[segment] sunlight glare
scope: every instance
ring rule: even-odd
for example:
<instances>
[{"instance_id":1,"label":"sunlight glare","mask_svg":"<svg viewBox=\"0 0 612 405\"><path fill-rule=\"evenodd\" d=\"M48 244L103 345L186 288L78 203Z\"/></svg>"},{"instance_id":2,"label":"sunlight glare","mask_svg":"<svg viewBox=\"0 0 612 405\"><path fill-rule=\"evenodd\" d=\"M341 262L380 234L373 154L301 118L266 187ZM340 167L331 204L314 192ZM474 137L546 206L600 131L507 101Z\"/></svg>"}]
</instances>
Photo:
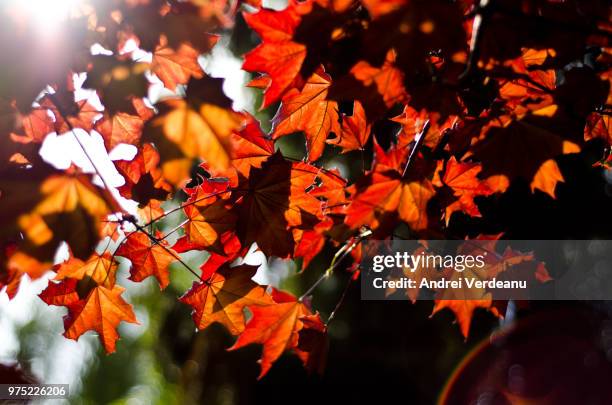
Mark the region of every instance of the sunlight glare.
<instances>
[{"instance_id":1,"label":"sunlight glare","mask_svg":"<svg viewBox=\"0 0 612 405\"><path fill-rule=\"evenodd\" d=\"M47 33L58 29L65 20L69 17L71 13L83 0L12 0L16 5L21 13L27 16L39 27L42 32Z\"/></svg>"}]
</instances>

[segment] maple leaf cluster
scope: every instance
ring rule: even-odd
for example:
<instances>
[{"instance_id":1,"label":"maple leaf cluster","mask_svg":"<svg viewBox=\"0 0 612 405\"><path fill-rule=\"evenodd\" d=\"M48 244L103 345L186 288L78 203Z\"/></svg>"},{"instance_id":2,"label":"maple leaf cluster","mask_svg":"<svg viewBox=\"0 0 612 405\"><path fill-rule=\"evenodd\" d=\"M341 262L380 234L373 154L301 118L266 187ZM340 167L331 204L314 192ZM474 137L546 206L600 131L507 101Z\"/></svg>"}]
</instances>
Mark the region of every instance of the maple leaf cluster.
<instances>
[{"instance_id":1,"label":"maple leaf cluster","mask_svg":"<svg viewBox=\"0 0 612 405\"><path fill-rule=\"evenodd\" d=\"M137 282L155 276L162 290L170 284L170 265L193 272L196 281L179 300L193 308L193 319L199 330L218 322L237 338L232 350L253 343L262 344L261 375L287 350L296 354L308 369L320 371L324 365L328 325L306 298L253 282L255 267L236 264L254 244L268 257L299 260L304 270L327 244L359 261L361 240L397 238L397 229L408 229L412 238L466 238L448 231L456 217L481 218L480 201L495 199L520 183L555 200L557 184L565 180L557 161L560 156L579 153L588 145L597 144L604 153L610 147L610 7L606 2L397 0L290 0L283 10L266 9L259 2L134 0L84 1L74 8L52 42L37 41L35 24L0 5L0 51L7 62L0 65L0 288L14 298L22 277L40 278L50 269L56 274L39 297L49 305L66 306L65 337L76 339L88 330L97 331L106 352L114 352L120 322L137 322L132 306L123 298L117 272L120 257L129 260L130 280ZM76 129L101 135L108 153L121 143L137 147L135 159L113 161L125 181L117 193L140 204L137 213L126 212L100 173L101 182L74 166L62 171L44 162L39 152L48 133L75 133ZM223 80L206 75L198 58L212 50L219 38L244 22L259 38L260 43L244 55L243 69L256 75L248 85L262 91L261 116L277 106L268 134L252 114L234 109L222 90ZM490 300L454 300L440 295L433 312L447 306L456 313L463 335L467 335L473 308L483 307L502 315ZM305 139L306 152L299 162L282 155L278 140L296 132ZM362 161L362 170L351 176L333 167L331 157L345 154ZM94 90L99 103L77 98L76 75L86 73L82 88ZM186 218L177 229L162 234L158 222L176 213ZM190 268L181 257L184 252L203 252L199 271ZM153 102L148 93L153 82L162 84L169 95ZM71 257L54 265L55 253L66 243ZM534 265L535 278L547 279L544 270ZM605 155L598 164L607 167L611 158ZM174 243L169 236L176 231L180 236Z\"/></svg>"}]
</instances>

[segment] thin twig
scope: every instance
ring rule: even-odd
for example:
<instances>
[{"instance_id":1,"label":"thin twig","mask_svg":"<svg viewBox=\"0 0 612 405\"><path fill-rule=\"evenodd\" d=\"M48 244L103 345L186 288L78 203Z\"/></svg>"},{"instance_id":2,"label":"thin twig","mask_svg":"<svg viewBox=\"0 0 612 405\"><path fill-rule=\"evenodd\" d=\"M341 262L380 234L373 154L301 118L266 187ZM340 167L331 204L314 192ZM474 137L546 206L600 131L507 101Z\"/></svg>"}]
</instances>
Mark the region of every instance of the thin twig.
<instances>
[{"instance_id":1,"label":"thin twig","mask_svg":"<svg viewBox=\"0 0 612 405\"><path fill-rule=\"evenodd\" d=\"M71 133L95 171L97 175L101 180L104 186L108 192L110 196L114 198L112 195L112 189L102 174L101 171L90 154L85 146L81 141L76 134L75 129L71 122L69 121L68 116L63 110L63 108L57 97L52 93L47 94L57 109L58 112L69 128ZM120 206L116 200L111 204L111 207Z\"/></svg>"},{"instance_id":2,"label":"thin twig","mask_svg":"<svg viewBox=\"0 0 612 405\"><path fill-rule=\"evenodd\" d=\"M159 246L163 249L170 254L180 263L191 273L202 282L206 282L175 252L171 249L166 246L162 243L163 239L158 239L149 233L146 229L146 227L139 225L133 217L126 217L125 221L130 223L136 227L136 230L128 233L119 243L116 248L111 257L111 265L115 261L116 255L122 245L128 241L130 237L140 232L144 234L155 244Z\"/></svg>"},{"instance_id":3,"label":"thin twig","mask_svg":"<svg viewBox=\"0 0 612 405\"><path fill-rule=\"evenodd\" d=\"M147 235L152 242L160 247L170 254L181 264L196 277L200 280L204 282L200 275L199 275L186 263L184 261L178 254L171 249L166 246L159 240L147 232L146 229L136 223L133 223L137 230Z\"/></svg>"},{"instance_id":4,"label":"thin twig","mask_svg":"<svg viewBox=\"0 0 612 405\"><path fill-rule=\"evenodd\" d=\"M238 191L234 189L229 189L223 191L212 193L205 196L186 203L178 206L169 210L158 217L152 219L142 226L147 227L152 224L164 218L173 213L181 210L187 207L198 203L209 198L215 197L220 195L234 191Z\"/></svg>"},{"instance_id":5,"label":"thin twig","mask_svg":"<svg viewBox=\"0 0 612 405\"><path fill-rule=\"evenodd\" d=\"M171 235L180 229L185 225L191 221L191 219L189 218L183 221L171 230L164 234L164 236L159 239L159 241L163 241L164 240Z\"/></svg>"},{"instance_id":6,"label":"thin twig","mask_svg":"<svg viewBox=\"0 0 612 405\"><path fill-rule=\"evenodd\" d=\"M484 29L489 19L492 0L480 0L476 7L472 30L472 35L470 45L470 52L466 67L459 77L460 82L467 80L474 72L477 67L479 57L480 57L481 46Z\"/></svg>"},{"instance_id":7,"label":"thin twig","mask_svg":"<svg viewBox=\"0 0 612 405\"><path fill-rule=\"evenodd\" d=\"M333 310L330 314L326 323L327 327L335 317L338 311L345 299L347 293L353 281L354 281L352 276L350 276L345 287L341 296L338 302Z\"/></svg>"},{"instance_id":8,"label":"thin twig","mask_svg":"<svg viewBox=\"0 0 612 405\"><path fill-rule=\"evenodd\" d=\"M364 174L366 170L365 165L365 152L363 147L361 148L360 149L361 163L362 167L362 171Z\"/></svg>"},{"instance_id":9,"label":"thin twig","mask_svg":"<svg viewBox=\"0 0 612 405\"><path fill-rule=\"evenodd\" d=\"M411 151L405 166L402 174L402 178L405 178L409 168L414 161L414 157L422 145L430 127L430 122L431 121L427 120L424 125L415 142L414 146Z\"/></svg>"},{"instance_id":10,"label":"thin twig","mask_svg":"<svg viewBox=\"0 0 612 405\"><path fill-rule=\"evenodd\" d=\"M311 294L321 283L332 275L334 270L353 249L366 238L372 235L372 231L368 228L363 228L360 234L351 240L347 241L335 254L328 268L306 292L299 297L298 301L303 301L303 299Z\"/></svg>"}]
</instances>

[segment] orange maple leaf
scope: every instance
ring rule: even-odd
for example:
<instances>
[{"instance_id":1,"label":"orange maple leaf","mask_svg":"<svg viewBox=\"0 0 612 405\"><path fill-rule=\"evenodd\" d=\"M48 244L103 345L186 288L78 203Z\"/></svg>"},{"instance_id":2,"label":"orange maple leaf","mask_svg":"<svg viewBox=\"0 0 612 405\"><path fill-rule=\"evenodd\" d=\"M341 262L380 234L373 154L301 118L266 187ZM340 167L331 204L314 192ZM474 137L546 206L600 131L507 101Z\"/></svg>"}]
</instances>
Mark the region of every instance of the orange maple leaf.
<instances>
[{"instance_id":1,"label":"orange maple leaf","mask_svg":"<svg viewBox=\"0 0 612 405\"><path fill-rule=\"evenodd\" d=\"M236 235L232 233L228 233L223 235L221 239L222 247L223 247L222 252L216 252L212 250L209 251L210 255L206 261L200 266L201 274L201 278L205 280L209 278L213 274L222 266L227 263L230 263L236 259L245 256L249 250L250 247L242 247L240 241Z\"/></svg>"},{"instance_id":2,"label":"orange maple leaf","mask_svg":"<svg viewBox=\"0 0 612 405\"><path fill-rule=\"evenodd\" d=\"M87 259L100 238L100 220L114 212L118 207L108 192L92 184L90 175L83 174L74 167L62 172L54 169L40 160L34 160L31 166L23 166L19 163L3 165L0 171L0 193L3 209L0 215L3 226L1 234L0 271L3 285L10 284L9 294L14 294L22 274L30 274L34 279L43 274L38 268L50 268L57 248L63 242L67 243L76 256ZM14 267L10 271L6 268L9 264ZM35 260L23 268L30 259ZM18 250L26 256L17 255Z\"/></svg>"},{"instance_id":3,"label":"orange maple leaf","mask_svg":"<svg viewBox=\"0 0 612 405\"><path fill-rule=\"evenodd\" d=\"M371 65L366 61L361 61L354 65L351 71L352 75L366 86L375 86L387 107L391 107L396 103L406 102L409 99L403 84L404 77L402 72L395 66L396 56L396 52L392 49L387 52L385 61L382 67L375 67Z\"/></svg>"},{"instance_id":4,"label":"orange maple leaf","mask_svg":"<svg viewBox=\"0 0 612 405\"><path fill-rule=\"evenodd\" d=\"M587 116L584 131L584 138L586 141L598 138L604 140L608 145L612 145L612 126L611 115L609 113L603 113L600 111L596 112L592 112ZM612 103L612 82L612 77L608 71L601 77L607 79L609 89L605 105L610 106Z\"/></svg>"},{"instance_id":5,"label":"orange maple leaf","mask_svg":"<svg viewBox=\"0 0 612 405\"><path fill-rule=\"evenodd\" d=\"M132 99L133 111L125 112L118 112L112 115L106 112L101 119L96 122L94 129L102 135L107 150L110 151L117 145L122 144L138 145L141 137L145 121L151 118L154 112L140 99Z\"/></svg>"},{"instance_id":6,"label":"orange maple leaf","mask_svg":"<svg viewBox=\"0 0 612 405\"><path fill-rule=\"evenodd\" d=\"M416 136L422 132L426 121L430 124L424 140L423 145L433 149L438 145L442 137L446 131L453 127L458 120L456 116L448 116L442 122L442 115L434 111L429 111L424 108L418 111L408 105L406 105L402 114L390 120L402 124L402 132L398 137L398 143L400 147L406 145L415 140Z\"/></svg>"},{"instance_id":7,"label":"orange maple leaf","mask_svg":"<svg viewBox=\"0 0 612 405\"><path fill-rule=\"evenodd\" d=\"M6 273L0 276L0 292L6 287L6 292L9 298L12 299L16 296L19 288L22 276L26 275L33 280L40 278L50 269L51 264L47 262L42 262L31 256L21 251L15 251L10 253L6 265Z\"/></svg>"},{"instance_id":8,"label":"orange maple leaf","mask_svg":"<svg viewBox=\"0 0 612 405\"><path fill-rule=\"evenodd\" d=\"M273 119L273 131L271 136L275 139L296 132L303 131L306 138L309 161L315 161L322 155L328 135L332 132L336 134L341 134L337 102L326 99L331 82L331 77L325 73L323 69L319 69L308 80L300 92L294 88L284 96L281 106Z\"/></svg>"},{"instance_id":9,"label":"orange maple leaf","mask_svg":"<svg viewBox=\"0 0 612 405\"><path fill-rule=\"evenodd\" d=\"M299 76L299 72L306 57L307 50L305 45L293 41L293 35L301 20L298 10L299 5L298 1L291 1L288 7L281 11L262 9L255 13L243 13L246 22L262 38L262 43L245 55L242 69L251 72L262 72L267 74L270 80L265 91L261 109L265 108L279 100Z\"/></svg>"},{"instance_id":10,"label":"orange maple leaf","mask_svg":"<svg viewBox=\"0 0 612 405\"><path fill-rule=\"evenodd\" d=\"M556 88L556 75L554 69L542 70L541 65L545 62L551 51L554 55L554 50L537 50L525 48L521 56L510 60L504 61L502 65L504 70L510 69L514 73L507 79L499 78L499 95L507 102L506 107L523 109L526 108L532 110L553 102L549 94ZM496 68L500 68L494 63L490 63L483 69L490 69L494 72ZM538 98L541 101L535 102Z\"/></svg>"},{"instance_id":11,"label":"orange maple leaf","mask_svg":"<svg viewBox=\"0 0 612 405\"><path fill-rule=\"evenodd\" d=\"M300 331L304 327L303 316L312 315L307 306L291 294L274 290L272 296L276 304L263 306L248 306L253 315L246 325L245 329L239 336L235 343L229 350L234 350L256 342L263 345L262 356L260 360L261 370L258 378L262 378L269 370L273 363L280 357L283 352L295 349L298 345Z\"/></svg>"},{"instance_id":12,"label":"orange maple leaf","mask_svg":"<svg viewBox=\"0 0 612 405\"><path fill-rule=\"evenodd\" d=\"M284 160L280 154L276 154L262 164L262 168L252 168L249 179L244 181L239 187L240 191L234 192L240 201L233 208L237 215L237 234L245 247L256 241L259 248L267 255L274 255L280 257L287 257L294 252L295 243L290 230L296 228L308 229L313 227L323 219L323 202L313 193L317 188L316 184L321 177L322 170L309 164L298 162L291 162Z\"/></svg>"},{"instance_id":13,"label":"orange maple leaf","mask_svg":"<svg viewBox=\"0 0 612 405\"><path fill-rule=\"evenodd\" d=\"M223 237L235 230L236 222L236 215L232 212L230 203L225 200L229 197L228 182L209 180L192 189L185 189L189 196L188 200L183 205L183 210L188 220L184 227L185 235L178 240L175 246L180 246L179 251L198 249L210 249L214 251L220 251Z\"/></svg>"},{"instance_id":14,"label":"orange maple leaf","mask_svg":"<svg viewBox=\"0 0 612 405\"><path fill-rule=\"evenodd\" d=\"M551 279L543 263L536 261L533 253L523 253L512 249L508 246L501 255L495 251L499 235L489 236L481 235L476 238L480 243L475 243L470 240L463 242L457 249L457 253L463 255L483 255L485 266L481 269L473 268L467 269L463 272L458 272L451 269L445 269L445 273L451 280L463 278L467 275L483 280L491 279L514 269L519 265L527 263L538 264L527 271L532 271L534 279L542 283ZM492 293L483 288L474 287L470 288L465 286L460 289L444 289L437 292L435 303L432 315L445 308L449 308L455 315L463 336L467 338L474 309L479 308L486 309L498 317L504 316L494 304Z\"/></svg>"},{"instance_id":15,"label":"orange maple leaf","mask_svg":"<svg viewBox=\"0 0 612 405\"><path fill-rule=\"evenodd\" d=\"M482 215L473 199L477 196L488 196L499 190L493 190L487 182L477 177L482 170L482 166L478 163L468 162L458 162L453 155L447 162L446 167L441 182L451 188L457 200L448 205L445 210L445 217L447 226L454 211L461 211L473 217L479 217Z\"/></svg>"},{"instance_id":16,"label":"orange maple leaf","mask_svg":"<svg viewBox=\"0 0 612 405\"><path fill-rule=\"evenodd\" d=\"M130 323L138 323L131 305L124 301L121 295L125 289L116 285L111 287L99 286L93 288L85 298L67 305L69 313L65 316L64 321L65 332L64 336L70 339L77 340L84 333L90 330L95 330L98 334L101 342L106 352L112 354L115 350L115 344L119 336L116 329L122 321Z\"/></svg>"},{"instance_id":17,"label":"orange maple leaf","mask_svg":"<svg viewBox=\"0 0 612 405\"><path fill-rule=\"evenodd\" d=\"M86 261L70 256L70 258L59 264L55 265L53 269L57 273L54 280L61 280L69 278L79 280L90 279L97 285L102 285L111 289L115 284L118 265L109 252L105 252L102 254L95 253Z\"/></svg>"},{"instance_id":18,"label":"orange maple leaf","mask_svg":"<svg viewBox=\"0 0 612 405\"><path fill-rule=\"evenodd\" d=\"M274 153L274 144L261 129L258 121L253 117L249 115L245 126L240 131L236 131L232 134L231 139L232 146L231 159L232 166L244 177L248 177L249 173L251 167L261 167L261 164Z\"/></svg>"},{"instance_id":19,"label":"orange maple leaf","mask_svg":"<svg viewBox=\"0 0 612 405\"><path fill-rule=\"evenodd\" d=\"M382 172L375 171L366 176L361 184L357 184L357 190L348 208L345 223L353 229L365 225L376 228L383 223L388 215L397 213L400 219L406 222L414 230L422 230L427 227L428 221L426 210L429 201L435 193L433 186L428 179L415 180L405 179L396 171L387 170Z\"/></svg>"},{"instance_id":20,"label":"orange maple leaf","mask_svg":"<svg viewBox=\"0 0 612 405\"><path fill-rule=\"evenodd\" d=\"M164 210L161 205L162 203L160 200L152 199L146 205L142 207L138 207L137 212L139 218L145 223L149 223L158 219L164 216Z\"/></svg>"},{"instance_id":21,"label":"orange maple leaf","mask_svg":"<svg viewBox=\"0 0 612 405\"><path fill-rule=\"evenodd\" d=\"M116 242L120 235L120 223L117 221L104 218L101 221L100 233L99 234L101 239L108 237L113 241Z\"/></svg>"},{"instance_id":22,"label":"orange maple leaf","mask_svg":"<svg viewBox=\"0 0 612 405\"><path fill-rule=\"evenodd\" d=\"M342 154L354 150L363 150L370 136L371 129L371 125L368 125L364 109L359 101L354 101L353 114L350 116L342 115L342 121L341 132L336 134L334 138L326 140L327 142L342 148Z\"/></svg>"},{"instance_id":23,"label":"orange maple leaf","mask_svg":"<svg viewBox=\"0 0 612 405\"><path fill-rule=\"evenodd\" d=\"M329 346L329 337L327 333L327 325L321 319L320 315L318 313L310 315L305 315L300 318L303 324L302 328L299 332L298 346L293 350L302 361L307 371L323 374L325 368Z\"/></svg>"},{"instance_id":24,"label":"orange maple leaf","mask_svg":"<svg viewBox=\"0 0 612 405\"><path fill-rule=\"evenodd\" d=\"M28 241L39 247L45 246L55 247L63 240L67 242L74 253L80 257L87 257L99 239L99 233L100 219L119 209L115 201L109 193L92 184L90 176L79 172L76 168L72 168L64 174L52 174L42 181L39 186L40 200L32 210L17 217L17 222ZM31 199L35 193L29 193L19 198ZM12 183L19 179L10 179Z\"/></svg>"},{"instance_id":25,"label":"orange maple leaf","mask_svg":"<svg viewBox=\"0 0 612 405\"><path fill-rule=\"evenodd\" d=\"M115 255L127 258L131 261L130 272L130 280L139 282L150 276L154 276L158 281L161 289L165 289L169 283L169 265L176 260L178 255L171 250L167 245L167 241L161 240L158 242L153 242L149 236L141 232L135 232L127 236L125 242L116 250Z\"/></svg>"},{"instance_id":26,"label":"orange maple leaf","mask_svg":"<svg viewBox=\"0 0 612 405\"><path fill-rule=\"evenodd\" d=\"M231 149L230 153L231 165L227 170L220 170L213 166L203 163L202 167L214 177L224 177L228 178L232 186L237 186L239 182L239 176L248 178L251 167L255 167L259 168L263 162L269 158L274 152L274 143L272 139L262 131L259 121L250 114L245 113L246 120L244 126L239 130L232 132L230 139Z\"/></svg>"},{"instance_id":27,"label":"orange maple leaf","mask_svg":"<svg viewBox=\"0 0 612 405\"><path fill-rule=\"evenodd\" d=\"M612 144L612 124L610 115L596 113L594 112L590 113L586 120L584 131L584 136L585 140L597 139L598 138L603 140L609 144Z\"/></svg>"},{"instance_id":28,"label":"orange maple leaf","mask_svg":"<svg viewBox=\"0 0 612 405\"><path fill-rule=\"evenodd\" d=\"M495 316L501 316L496 308L492 307L492 300L490 294L485 294L484 298L480 299L436 299L432 315L447 307L449 309L454 313L462 335L467 339L474 310L480 308L491 310Z\"/></svg>"},{"instance_id":29,"label":"orange maple leaf","mask_svg":"<svg viewBox=\"0 0 612 405\"><path fill-rule=\"evenodd\" d=\"M79 280L70 278L59 282L49 282L45 290L44 290L38 295L47 305L66 306L78 302L80 299L77 289Z\"/></svg>"},{"instance_id":30,"label":"orange maple leaf","mask_svg":"<svg viewBox=\"0 0 612 405\"><path fill-rule=\"evenodd\" d=\"M274 303L263 287L251 280L257 270L256 266L245 265L233 267L226 265L205 280L194 283L191 289L181 297L180 301L193 307L193 319L198 329L203 330L213 323L217 322L223 325L234 335L240 334L244 330L245 324L244 309L248 306L270 305Z\"/></svg>"},{"instance_id":31,"label":"orange maple leaf","mask_svg":"<svg viewBox=\"0 0 612 405\"><path fill-rule=\"evenodd\" d=\"M69 131L73 128L80 128L88 132L93 129L95 118L102 113L87 100L74 101L74 93L70 92L62 92L53 94L53 96L46 96L41 99L40 103L41 107L47 108L52 111L55 118L54 126L57 133L61 134Z\"/></svg>"},{"instance_id":32,"label":"orange maple leaf","mask_svg":"<svg viewBox=\"0 0 612 405\"><path fill-rule=\"evenodd\" d=\"M306 269L312 260L322 249L325 243L325 239L324 232L330 229L333 225L333 221L327 219L316 225L313 230L293 229L292 233L295 244L293 258L302 258L302 271Z\"/></svg>"},{"instance_id":33,"label":"orange maple leaf","mask_svg":"<svg viewBox=\"0 0 612 405\"><path fill-rule=\"evenodd\" d=\"M11 132L11 137L15 142L24 143L34 142L38 143L42 142L49 133L54 132L54 121L46 108L35 108L22 118L21 116L21 129L24 134Z\"/></svg>"},{"instance_id":34,"label":"orange maple leaf","mask_svg":"<svg viewBox=\"0 0 612 405\"><path fill-rule=\"evenodd\" d=\"M121 160L114 162L118 172L125 178L125 184L119 187L118 190L122 196L136 201L143 205L147 204L151 200L164 200L172 190L172 187L163 176L162 170L158 166L160 159L158 152L151 144L146 143L139 149L137 154L131 161Z\"/></svg>"},{"instance_id":35,"label":"orange maple leaf","mask_svg":"<svg viewBox=\"0 0 612 405\"><path fill-rule=\"evenodd\" d=\"M198 78L202 78L204 73L198 61L198 57L202 52L188 43L181 43L176 50L169 46L166 36L161 34L159 43L153 53L151 69L163 83L166 88L175 91L178 85L186 84L191 77ZM214 35L209 35L211 49L217 41L219 37Z\"/></svg>"},{"instance_id":36,"label":"orange maple leaf","mask_svg":"<svg viewBox=\"0 0 612 405\"><path fill-rule=\"evenodd\" d=\"M136 145L140 139L144 125L144 120L138 116L122 112L118 112L111 117L105 114L103 118L97 122L95 128L101 135L108 150L112 150L116 146L122 143L130 145Z\"/></svg>"},{"instance_id":37,"label":"orange maple leaf","mask_svg":"<svg viewBox=\"0 0 612 405\"><path fill-rule=\"evenodd\" d=\"M145 130L145 141L152 141L159 151L161 158L161 167L165 178L172 184L179 185L189 178L193 159L203 159L210 166L220 171L226 170L230 166L231 156L231 136L234 131L240 130L244 123L244 115L231 110L231 100L224 95L221 88L222 80L206 77L202 79L190 81L187 88L187 99L168 99L156 105L160 113L151 120Z\"/></svg>"},{"instance_id":38,"label":"orange maple leaf","mask_svg":"<svg viewBox=\"0 0 612 405\"><path fill-rule=\"evenodd\" d=\"M185 236L191 245L196 246L200 249L216 247L223 234L229 231L234 231L236 224L236 215L227 208L227 203L222 200L220 200L210 203L193 204L185 207L185 211L188 217L189 221L185 226Z\"/></svg>"},{"instance_id":39,"label":"orange maple leaf","mask_svg":"<svg viewBox=\"0 0 612 405\"><path fill-rule=\"evenodd\" d=\"M482 130L487 136L474 146L474 157L482 163L484 176L503 175L510 181L521 178L529 182L532 190L539 189L555 198L556 183L565 181L555 160L560 155L580 152L580 146L564 137L541 126L530 120L541 116L552 116L556 110L556 105L551 105L517 120L507 117L494 121ZM512 159L503 158L512 155Z\"/></svg>"}]
</instances>

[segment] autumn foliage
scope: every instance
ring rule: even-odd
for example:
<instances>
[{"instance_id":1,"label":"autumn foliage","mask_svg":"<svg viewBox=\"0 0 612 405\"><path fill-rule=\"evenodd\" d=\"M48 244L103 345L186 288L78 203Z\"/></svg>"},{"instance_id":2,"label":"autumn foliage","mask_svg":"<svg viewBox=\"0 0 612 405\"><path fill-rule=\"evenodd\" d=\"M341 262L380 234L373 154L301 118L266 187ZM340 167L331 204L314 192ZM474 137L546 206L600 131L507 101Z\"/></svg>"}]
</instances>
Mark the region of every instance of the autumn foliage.
<instances>
[{"instance_id":1,"label":"autumn foliage","mask_svg":"<svg viewBox=\"0 0 612 405\"><path fill-rule=\"evenodd\" d=\"M198 330L220 322L236 339L231 351L253 343L262 345L261 377L285 351L296 354L310 371L323 370L330 318L319 315L333 308L312 308L309 298L320 282L300 296L252 281L257 268L239 263L254 243L265 256L296 260L301 270L321 274L321 282L335 271L350 271L357 280L361 242L365 239L492 239L492 248L502 235L486 227L452 228L453 222L483 218L482 202L497 200L514 187L524 187L553 201L565 177L558 160L571 153L599 171L610 167L611 59L609 44L612 33L609 4L603 1L505 0L478 1L416 0L290 0L283 10L266 9L259 1L197 0L91 0L75 6L53 41L42 44L36 40L36 25L0 5L0 221L0 286L11 299L17 294L22 276L37 280L50 270L55 273L40 297L46 304L66 307L65 337L77 340L86 331L96 331L107 353L115 350L120 322L138 322L117 275L119 263L129 263L130 280L138 282L153 276L164 290L172 280L171 270L193 272L194 284L179 300L193 309L193 320ZM116 190L109 187L101 173L85 173L75 165L63 171L42 160L39 152L48 133L73 134L78 130L100 134L109 153L120 143L138 148L134 159L112 162L126 182ZM262 94L259 116L236 110L222 89L223 80L204 73L199 56L210 53L221 37L246 24L260 43L243 55L243 69L254 76L248 85ZM475 308L481 307L501 317L505 303L492 302L484 290L481 297L460 301L439 293L432 312L448 308L454 312L465 337ZM518 252L508 252L489 264L487 272L501 272L534 258ZM300 160L284 157L278 141L297 133L305 148ZM339 252L327 270L308 265L327 246ZM338 170L333 158L347 154L360 170ZM190 251L201 252L201 268L191 268L181 256ZM93 90L103 109L89 99L76 99L79 87ZM148 97L153 81L166 89L160 99ZM530 270L538 280L548 279L545 269L535 262ZM179 227L162 230L160 220L175 217ZM70 251L67 261L53 262L59 247ZM580 152L596 148L600 161L590 161ZM137 201L138 210L126 210L125 199ZM257 118L273 116L263 127ZM82 87L75 77L86 74Z\"/></svg>"}]
</instances>

